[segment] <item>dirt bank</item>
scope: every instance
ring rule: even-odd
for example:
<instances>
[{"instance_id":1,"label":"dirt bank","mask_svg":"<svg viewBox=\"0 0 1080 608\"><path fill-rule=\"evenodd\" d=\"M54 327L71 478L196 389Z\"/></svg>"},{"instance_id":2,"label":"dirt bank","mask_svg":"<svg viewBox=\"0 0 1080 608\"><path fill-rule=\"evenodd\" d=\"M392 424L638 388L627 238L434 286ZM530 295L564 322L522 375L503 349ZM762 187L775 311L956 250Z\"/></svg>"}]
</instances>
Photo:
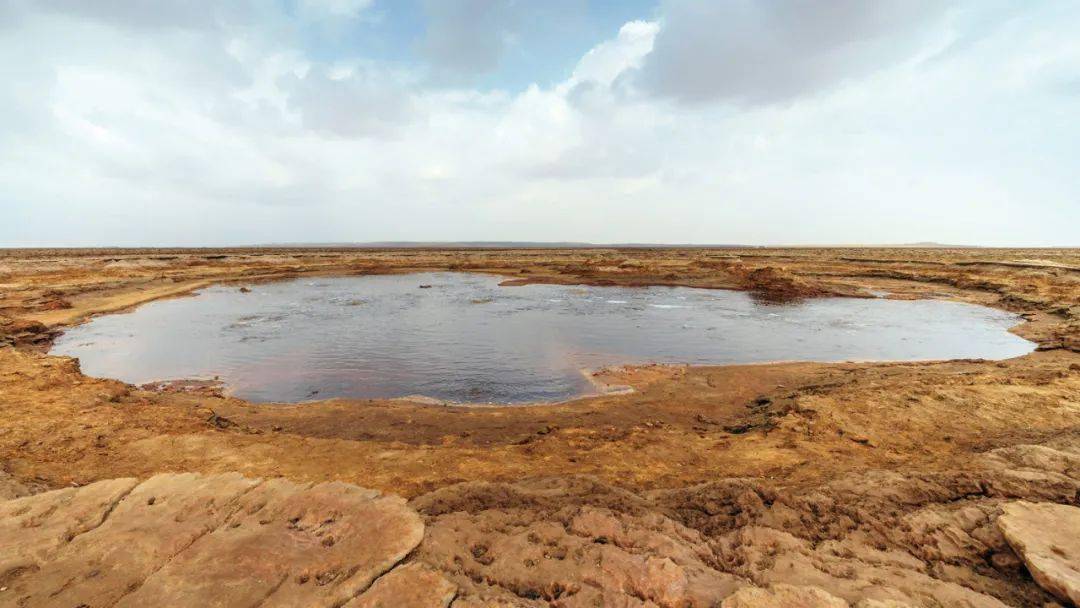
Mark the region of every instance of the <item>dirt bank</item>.
<instances>
[{"instance_id":1,"label":"dirt bank","mask_svg":"<svg viewBox=\"0 0 1080 608\"><path fill-rule=\"evenodd\" d=\"M296 481L346 481L408 497L429 524L413 560L425 562L459 587L458 604L492 597L519 604L611 605L616 594L624 605L709 605L747 585L810 584L854 605L862 598L901 600L916 605L1037 605L1051 598L1034 582L994 526L1003 503L1020 499L1080 505L1080 250L791 249L787 250L237 250L110 250L8 251L0 253L0 345L0 457L0 468L21 488L61 487L109 478L189 471L287 477ZM634 393L607 395L544 407L451 408L398 401L333 401L291 406L258 406L222 396L212 389L142 390L116 381L84 377L75 362L42 353L55 332L90 317L228 280L257 290L259 281L295 276L406 272L421 270L464 270L504 275L508 281L631 285L662 284L744 289L770 300L832 295L949 298L1000 307L1030 319L1013 331L1038 343L1041 351L1014 360L889 364L790 364L714 367L646 367L611 371L605 380L635 387Z\"/></svg>"}]
</instances>

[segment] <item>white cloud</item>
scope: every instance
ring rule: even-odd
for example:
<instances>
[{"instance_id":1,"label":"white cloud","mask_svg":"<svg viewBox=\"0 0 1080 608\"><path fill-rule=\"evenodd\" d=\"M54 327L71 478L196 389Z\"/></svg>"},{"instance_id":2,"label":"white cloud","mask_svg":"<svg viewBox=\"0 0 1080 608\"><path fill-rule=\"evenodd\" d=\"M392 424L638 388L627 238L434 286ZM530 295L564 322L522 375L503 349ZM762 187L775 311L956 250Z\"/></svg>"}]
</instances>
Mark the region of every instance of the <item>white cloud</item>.
<instances>
[{"instance_id":1,"label":"white cloud","mask_svg":"<svg viewBox=\"0 0 1080 608\"><path fill-rule=\"evenodd\" d=\"M195 0L150 2L143 0L35 0L24 5L56 14L92 20L119 26L133 28L199 29L224 27L231 24L248 23L255 18L258 12L256 5L246 0L238 0L231 2L218 2L214 0Z\"/></svg>"},{"instance_id":2,"label":"white cloud","mask_svg":"<svg viewBox=\"0 0 1080 608\"><path fill-rule=\"evenodd\" d=\"M399 124L415 118L411 96L406 85L393 75L368 66L359 65L335 70L325 66L314 66L301 75L285 75L279 82L279 86L287 92L287 106L298 113L304 127L324 134L348 137L390 136Z\"/></svg>"},{"instance_id":3,"label":"white cloud","mask_svg":"<svg viewBox=\"0 0 1080 608\"><path fill-rule=\"evenodd\" d=\"M311 18L343 17L350 18L355 18L372 6L374 0L299 0L298 7L301 13Z\"/></svg>"},{"instance_id":4,"label":"white cloud","mask_svg":"<svg viewBox=\"0 0 1080 608\"><path fill-rule=\"evenodd\" d=\"M929 26L940 19L954 3L947 0L836 0L820 3L791 0L735 0L717 3L706 0L678 0L665 3L664 24L642 73L642 84L657 95L688 102L724 100L748 103L783 101L826 88L851 78L862 76L909 57L926 44Z\"/></svg>"},{"instance_id":5,"label":"white cloud","mask_svg":"<svg viewBox=\"0 0 1080 608\"><path fill-rule=\"evenodd\" d=\"M875 15L785 26L785 53L797 49L807 57L725 81L706 73L701 94L655 79L657 66L670 61L685 6L666 6L656 22L632 21L582 55L560 83L511 91L439 87L424 78L430 67L351 56L328 60L304 48L284 15L175 20L202 25L174 26L160 17L122 11L125 3L33 10L24 7L0 37L0 163L0 244L219 244L256 242L469 239L783 243L942 241L994 243L1070 244L1080 223L1080 124L1075 119L1079 95L1068 86L1080 72L1076 36L1080 13L1070 2L1050 3L984 26L984 2L960 3L939 27L936 16L912 18L896 29ZM743 34L723 43L748 58L775 60L772 48ZM717 47L702 43L686 68L732 73L724 61L706 59ZM889 46L866 60L837 59L828 48L867 48ZM851 43L848 28L857 25L870 34ZM780 100L784 103L732 104L730 100ZM827 46L816 37L831 32Z\"/></svg>"},{"instance_id":6,"label":"white cloud","mask_svg":"<svg viewBox=\"0 0 1080 608\"><path fill-rule=\"evenodd\" d=\"M505 50L514 39L513 31L520 22L522 6L513 0L425 0L423 4L427 21L425 34L421 44L421 49L433 68L436 77L442 79L467 78L493 70L498 64Z\"/></svg>"},{"instance_id":7,"label":"white cloud","mask_svg":"<svg viewBox=\"0 0 1080 608\"><path fill-rule=\"evenodd\" d=\"M614 80L629 69L638 68L646 56L653 50L654 40L660 28L658 22L634 21L625 24L620 29L616 38L599 44L584 55L575 68L567 84L573 86L583 83L593 83L605 87L610 86Z\"/></svg>"}]
</instances>

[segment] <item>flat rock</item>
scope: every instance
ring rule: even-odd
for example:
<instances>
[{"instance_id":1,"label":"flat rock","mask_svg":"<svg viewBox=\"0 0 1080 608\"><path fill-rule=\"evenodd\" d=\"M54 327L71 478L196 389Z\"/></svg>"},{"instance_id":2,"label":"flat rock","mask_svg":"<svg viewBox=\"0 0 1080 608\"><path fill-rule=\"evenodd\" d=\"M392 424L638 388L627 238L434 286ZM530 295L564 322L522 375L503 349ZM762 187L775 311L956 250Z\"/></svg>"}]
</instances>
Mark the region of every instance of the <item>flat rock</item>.
<instances>
[{"instance_id":1,"label":"flat rock","mask_svg":"<svg viewBox=\"0 0 1080 608\"><path fill-rule=\"evenodd\" d=\"M436 572L418 563L411 563L397 568L377 580L369 589L346 604L344 608L394 608L406 606L413 608L446 608L454 600L458 587Z\"/></svg>"},{"instance_id":2,"label":"flat rock","mask_svg":"<svg viewBox=\"0 0 1080 608\"><path fill-rule=\"evenodd\" d=\"M1003 513L997 520L997 524L1008 543L1020 557L1036 582L1044 589L1055 596L1076 606L1080 606L1080 508L1052 503L1033 503L1018 501L1003 506Z\"/></svg>"},{"instance_id":3,"label":"flat rock","mask_svg":"<svg viewBox=\"0 0 1080 608\"><path fill-rule=\"evenodd\" d=\"M744 587L724 600L721 604L721 608L849 608L847 602L817 587L777 584L768 588L752 587Z\"/></svg>"},{"instance_id":4,"label":"flat rock","mask_svg":"<svg viewBox=\"0 0 1080 608\"><path fill-rule=\"evenodd\" d=\"M78 488L67 488L36 495L0 502L0 584L6 584L12 574L37 568L41 564L54 560L59 550L76 537L98 527L115 507L139 483L134 479L113 479ZM0 604L11 598L0 594Z\"/></svg>"},{"instance_id":5,"label":"flat rock","mask_svg":"<svg viewBox=\"0 0 1080 608\"><path fill-rule=\"evenodd\" d=\"M365 591L418 545L423 535L423 522L400 498L342 483L300 484L281 479L261 481L235 475L166 474L141 482L130 479L102 481L84 487L53 491L0 503L0 587L0 606L200 606L341 606ZM408 572L393 578L405 588ZM419 584L429 585L426 574Z\"/></svg>"}]
</instances>

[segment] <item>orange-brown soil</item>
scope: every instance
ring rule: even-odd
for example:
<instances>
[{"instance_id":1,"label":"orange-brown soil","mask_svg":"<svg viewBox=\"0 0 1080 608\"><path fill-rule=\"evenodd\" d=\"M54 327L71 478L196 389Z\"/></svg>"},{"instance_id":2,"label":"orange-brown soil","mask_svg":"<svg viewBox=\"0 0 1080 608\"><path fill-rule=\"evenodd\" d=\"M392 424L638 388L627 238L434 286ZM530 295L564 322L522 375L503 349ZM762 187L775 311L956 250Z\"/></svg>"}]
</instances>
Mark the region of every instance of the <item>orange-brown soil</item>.
<instances>
[{"instance_id":1,"label":"orange-brown soil","mask_svg":"<svg viewBox=\"0 0 1080 608\"><path fill-rule=\"evenodd\" d=\"M956 249L352 250L237 249L233 250L10 250L0 255L0 499L6 483L22 492L123 476L146 477L158 472L231 472L304 481L339 480L406 496L427 522L424 540L409 559L434 568L459 588L455 605L713 605L743 586L789 584L818 587L843 601L894 600L914 605L1038 605L1052 599L1032 579L994 524L1004 504L1017 499L1080 505L1080 251ZM222 395L219 389L198 384L141 388L81 375L76 361L45 354L54 333L97 314L122 311L159 298L179 297L218 281L258 290L258 282L296 276L406 272L422 270L457 270L504 275L507 285L536 282L636 285L659 284L744 289L766 300L842 295L957 299L1019 312L1028 320L1012 330L1040 345L1037 352L1013 360L912 363L784 364L712 367L650 366L605 370L599 379L636 390L541 406L465 408L396 400L316 402L292 405L256 405Z\"/></svg>"}]
</instances>

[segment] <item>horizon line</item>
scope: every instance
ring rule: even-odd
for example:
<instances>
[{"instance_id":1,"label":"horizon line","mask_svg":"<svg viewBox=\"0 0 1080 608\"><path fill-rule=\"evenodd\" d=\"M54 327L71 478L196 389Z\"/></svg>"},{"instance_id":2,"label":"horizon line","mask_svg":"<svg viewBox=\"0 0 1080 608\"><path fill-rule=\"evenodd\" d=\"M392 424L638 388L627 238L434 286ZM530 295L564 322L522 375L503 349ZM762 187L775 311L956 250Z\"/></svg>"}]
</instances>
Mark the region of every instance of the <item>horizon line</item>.
<instances>
[{"instance_id":1,"label":"horizon line","mask_svg":"<svg viewBox=\"0 0 1080 608\"><path fill-rule=\"evenodd\" d=\"M293 242L215 245L14 245L0 244L0 250L48 250L53 249L76 250L198 249L377 249L412 248L517 249L525 248L546 249L635 248L738 249L827 249L850 248L971 249L1078 249L1080 246L1050 245L992 245L952 244L932 242L887 243L775 244L615 242L605 243L582 241L502 241L490 240L426 241L363 241Z\"/></svg>"}]
</instances>

